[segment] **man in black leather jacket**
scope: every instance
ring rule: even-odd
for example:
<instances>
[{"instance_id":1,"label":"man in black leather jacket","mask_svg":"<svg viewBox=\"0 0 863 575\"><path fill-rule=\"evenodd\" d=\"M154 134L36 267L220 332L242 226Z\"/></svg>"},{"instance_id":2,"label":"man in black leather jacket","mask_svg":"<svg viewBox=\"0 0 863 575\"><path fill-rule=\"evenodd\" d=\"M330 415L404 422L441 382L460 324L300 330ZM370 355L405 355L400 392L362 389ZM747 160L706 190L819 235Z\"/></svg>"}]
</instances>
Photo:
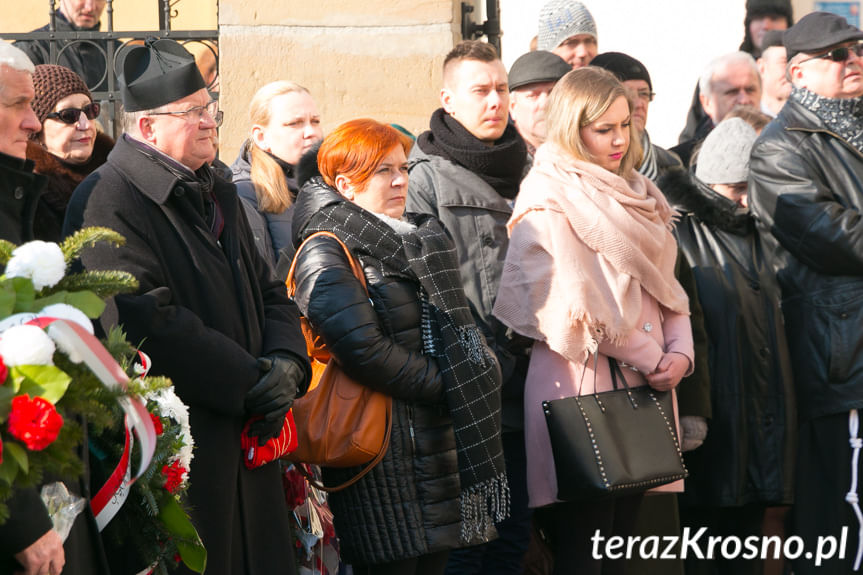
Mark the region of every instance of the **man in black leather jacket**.
<instances>
[{"instance_id":1,"label":"man in black leather jacket","mask_svg":"<svg viewBox=\"0 0 863 575\"><path fill-rule=\"evenodd\" d=\"M801 558L794 567L795 573L848 573L860 547L856 485L860 469L854 453L858 409L863 408L863 196L863 61L858 54L863 32L847 24L843 18L824 12L813 12L787 31L784 39L793 91L784 108L756 142L751 157L750 196L752 209L762 233L764 247L782 290L782 304L798 399L800 423L793 531L812 547L820 535L840 537L847 531L847 549L844 560L836 559L816 568L814 561Z\"/></svg>"}]
</instances>

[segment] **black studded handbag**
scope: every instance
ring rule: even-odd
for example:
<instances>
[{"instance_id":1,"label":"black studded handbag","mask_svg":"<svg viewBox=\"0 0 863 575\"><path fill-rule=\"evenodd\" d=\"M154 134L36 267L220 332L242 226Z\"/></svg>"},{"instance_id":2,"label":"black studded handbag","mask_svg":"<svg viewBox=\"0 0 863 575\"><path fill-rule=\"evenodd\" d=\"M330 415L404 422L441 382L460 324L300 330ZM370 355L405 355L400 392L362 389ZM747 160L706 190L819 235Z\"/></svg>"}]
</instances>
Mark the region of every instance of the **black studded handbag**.
<instances>
[{"instance_id":1,"label":"black studded handbag","mask_svg":"<svg viewBox=\"0 0 863 575\"><path fill-rule=\"evenodd\" d=\"M608 358L614 390L542 402L550 437L558 486L558 500L576 501L608 496L621 496L633 494L687 477L675 427L672 393L656 391L649 386L629 387L615 358Z\"/></svg>"}]
</instances>

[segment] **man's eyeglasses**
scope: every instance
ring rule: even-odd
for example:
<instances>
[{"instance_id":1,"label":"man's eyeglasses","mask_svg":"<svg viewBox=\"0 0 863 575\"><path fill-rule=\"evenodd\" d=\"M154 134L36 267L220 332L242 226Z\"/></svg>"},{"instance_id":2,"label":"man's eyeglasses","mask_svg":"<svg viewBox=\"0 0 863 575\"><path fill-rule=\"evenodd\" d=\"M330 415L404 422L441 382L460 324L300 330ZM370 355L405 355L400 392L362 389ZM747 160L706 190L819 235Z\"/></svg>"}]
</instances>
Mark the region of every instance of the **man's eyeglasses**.
<instances>
[{"instance_id":1,"label":"man's eyeglasses","mask_svg":"<svg viewBox=\"0 0 863 575\"><path fill-rule=\"evenodd\" d=\"M69 108L47 114L45 119L56 119L63 123L70 125L77 124L82 113L90 120L94 120L100 115L101 105L97 102L93 102L81 108Z\"/></svg>"},{"instance_id":2,"label":"man's eyeglasses","mask_svg":"<svg viewBox=\"0 0 863 575\"><path fill-rule=\"evenodd\" d=\"M654 92L647 90L638 90L635 94L638 99L644 100L648 102L652 102L656 94Z\"/></svg>"},{"instance_id":3,"label":"man's eyeglasses","mask_svg":"<svg viewBox=\"0 0 863 575\"><path fill-rule=\"evenodd\" d=\"M204 116L205 112L209 113L215 122L217 128L222 125L224 112L219 109L217 112L218 102L214 100L203 106L196 106L183 111L154 112L149 114L151 116L166 115L179 117L183 117L187 122L194 123L200 123Z\"/></svg>"},{"instance_id":4,"label":"man's eyeglasses","mask_svg":"<svg viewBox=\"0 0 863 575\"><path fill-rule=\"evenodd\" d=\"M823 54L800 61L800 64L815 59L828 59L834 62L846 62L848 59L852 51L857 57L863 56L863 43L858 43L850 46L843 46L835 48Z\"/></svg>"}]
</instances>

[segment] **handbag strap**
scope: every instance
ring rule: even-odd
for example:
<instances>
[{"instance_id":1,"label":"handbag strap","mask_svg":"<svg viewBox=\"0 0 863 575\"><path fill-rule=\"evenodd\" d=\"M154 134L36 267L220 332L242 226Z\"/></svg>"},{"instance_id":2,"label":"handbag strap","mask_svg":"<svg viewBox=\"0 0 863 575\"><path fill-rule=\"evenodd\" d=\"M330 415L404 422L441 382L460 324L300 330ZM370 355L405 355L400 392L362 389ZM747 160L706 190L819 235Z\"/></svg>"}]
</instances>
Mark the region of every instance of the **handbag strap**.
<instances>
[{"instance_id":1,"label":"handbag strap","mask_svg":"<svg viewBox=\"0 0 863 575\"><path fill-rule=\"evenodd\" d=\"M299 254L302 249L314 238L323 236L332 238L340 245L344 252L351 267L352 272L362 285L368 295L368 290L366 278L361 265L357 259L353 256L348 248L340 238L333 233L328 231L320 231L311 235L304 240L294 256L286 280L287 294L289 298L293 299L296 289L294 276Z\"/></svg>"},{"instance_id":2,"label":"handbag strap","mask_svg":"<svg viewBox=\"0 0 863 575\"><path fill-rule=\"evenodd\" d=\"M618 361L614 358L609 356L608 361L611 374L613 389L618 390L618 379L619 379L628 396L633 408L638 408L637 402L634 396L632 395L630 387L623 373Z\"/></svg>"},{"instance_id":3,"label":"handbag strap","mask_svg":"<svg viewBox=\"0 0 863 575\"><path fill-rule=\"evenodd\" d=\"M381 449L374 459L367 464L360 472L344 483L332 487L324 485L322 481L319 481L309 474L301 465L297 465L297 468L300 472L309 482L313 486L325 492L331 493L340 491L354 484L371 471L384 457L388 449L390 441L392 425L391 401L386 412L387 423L387 427Z\"/></svg>"}]
</instances>

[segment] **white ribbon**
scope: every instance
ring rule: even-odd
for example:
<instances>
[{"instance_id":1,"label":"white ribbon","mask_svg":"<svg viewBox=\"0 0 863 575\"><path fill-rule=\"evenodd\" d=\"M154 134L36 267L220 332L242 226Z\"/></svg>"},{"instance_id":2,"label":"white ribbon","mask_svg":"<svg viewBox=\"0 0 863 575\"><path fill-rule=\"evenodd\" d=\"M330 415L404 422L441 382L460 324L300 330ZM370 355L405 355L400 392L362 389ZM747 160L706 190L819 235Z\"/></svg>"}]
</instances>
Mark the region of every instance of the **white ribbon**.
<instances>
[{"instance_id":1,"label":"white ribbon","mask_svg":"<svg viewBox=\"0 0 863 575\"><path fill-rule=\"evenodd\" d=\"M100 532L110 522L125 502L132 484L146 471L152 459L156 445L156 435L154 425L141 398L130 396L123 396L117 400L124 413L125 441L124 454L116 468L107 481L91 500L91 504ZM65 320L47 317L38 317L29 322L44 329L50 325L78 355L100 381L108 388L125 390L129 379L123 370L97 339L78 324ZM140 445L140 453L137 470L132 474L130 458L136 437Z\"/></svg>"},{"instance_id":2,"label":"white ribbon","mask_svg":"<svg viewBox=\"0 0 863 575\"><path fill-rule=\"evenodd\" d=\"M851 409L849 413L849 443L852 449L851 474L851 486L844 499L852 506L858 521L858 547L853 570L858 572L863 558L863 514L859 505L858 486L858 468L860 451L863 446L863 440L858 437L859 427L859 418L857 409Z\"/></svg>"}]
</instances>

